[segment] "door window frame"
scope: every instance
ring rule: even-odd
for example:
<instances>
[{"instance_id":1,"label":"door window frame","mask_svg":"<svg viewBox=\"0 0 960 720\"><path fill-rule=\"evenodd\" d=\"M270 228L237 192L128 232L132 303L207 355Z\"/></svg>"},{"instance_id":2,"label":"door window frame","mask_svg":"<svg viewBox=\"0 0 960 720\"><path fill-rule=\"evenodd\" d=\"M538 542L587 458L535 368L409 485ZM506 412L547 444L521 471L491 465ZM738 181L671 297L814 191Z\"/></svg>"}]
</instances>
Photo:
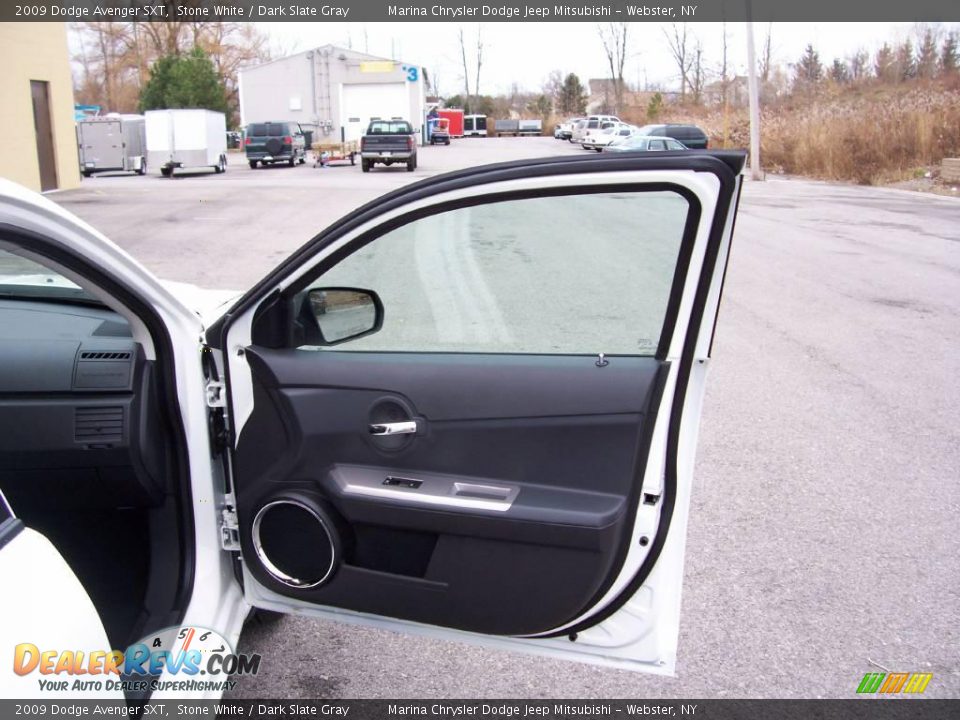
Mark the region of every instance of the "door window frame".
<instances>
[{"instance_id":1,"label":"door window frame","mask_svg":"<svg viewBox=\"0 0 960 720\"><path fill-rule=\"evenodd\" d=\"M281 347L296 347L290 335L296 310L293 306L295 297L348 257L395 230L422 219L461 209L526 199L623 193L672 192L687 201L687 211L654 358L665 360L671 344L690 259L704 209L697 195L687 187L671 182L634 182L602 186L590 185L567 186L541 190L530 189L487 194L444 201L396 217L361 234L323 258L307 272L285 287L278 296L273 316L263 312L254 322L252 329L253 344L262 344L282 338L286 341ZM596 353L529 353L452 352L448 354L491 354L558 355L591 355ZM280 328L272 327L258 327L258 323L279 323ZM440 355L444 351L422 351ZM382 351L414 353L418 351Z\"/></svg>"}]
</instances>

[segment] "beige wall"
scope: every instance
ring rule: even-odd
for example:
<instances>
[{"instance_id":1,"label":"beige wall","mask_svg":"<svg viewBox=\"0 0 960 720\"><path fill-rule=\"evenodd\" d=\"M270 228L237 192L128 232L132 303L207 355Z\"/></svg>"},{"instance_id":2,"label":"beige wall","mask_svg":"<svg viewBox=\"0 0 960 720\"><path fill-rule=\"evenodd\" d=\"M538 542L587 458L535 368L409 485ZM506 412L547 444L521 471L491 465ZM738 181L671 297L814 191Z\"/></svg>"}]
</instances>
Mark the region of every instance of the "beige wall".
<instances>
[{"instance_id":1,"label":"beige wall","mask_svg":"<svg viewBox=\"0 0 960 720\"><path fill-rule=\"evenodd\" d=\"M40 178L36 147L30 80L47 81L49 85L54 144L59 189L76 188L80 182L74 113L74 103L66 24L53 22L29 23L0 23L0 104L3 119L5 152L0 153L0 175L35 190L40 191Z\"/></svg>"}]
</instances>

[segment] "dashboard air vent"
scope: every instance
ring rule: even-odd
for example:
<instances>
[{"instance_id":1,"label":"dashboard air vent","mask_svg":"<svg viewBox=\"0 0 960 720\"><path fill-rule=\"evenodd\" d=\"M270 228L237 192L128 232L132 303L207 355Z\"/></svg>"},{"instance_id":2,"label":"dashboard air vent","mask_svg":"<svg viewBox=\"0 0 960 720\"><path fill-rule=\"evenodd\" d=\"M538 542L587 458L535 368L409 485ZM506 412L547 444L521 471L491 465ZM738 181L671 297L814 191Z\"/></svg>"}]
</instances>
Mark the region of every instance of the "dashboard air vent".
<instances>
[{"instance_id":1,"label":"dashboard air vent","mask_svg":"<svg viewBox=\"0 0 960 720\"><path fill-rule=\"evenodd\" d=\"M114 352L88 351L83 351L80 355L80 360L129 360L131 357L131 353L127 351Z\"/></svg>"},{"instance_id":2,"label":"dashboard air vent","mask_svg":"<svg viewBox=\"0 0 960 720\"><path fill-rule=\"evenodd\" d=\"M79 443L101 445L121 442L123 435L123 408L119 406L109 407L78 407L75 411L75 441Z\"/></svg>"}]
</instances>

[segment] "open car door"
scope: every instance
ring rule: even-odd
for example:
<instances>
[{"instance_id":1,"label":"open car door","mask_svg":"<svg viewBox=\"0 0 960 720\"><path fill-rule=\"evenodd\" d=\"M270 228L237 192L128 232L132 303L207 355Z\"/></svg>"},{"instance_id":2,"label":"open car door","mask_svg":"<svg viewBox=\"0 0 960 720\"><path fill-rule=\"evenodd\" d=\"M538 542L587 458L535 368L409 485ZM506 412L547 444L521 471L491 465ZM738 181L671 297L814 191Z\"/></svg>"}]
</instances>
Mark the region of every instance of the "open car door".
<instances>
[{"instance_id":1,"label":"open car door","mask_svg":"<svg viewBox=\"0 0 960 720\"><path fill-rule=\"evenodd\" d=\"M225 363L232 485L246 598L255 606L425 633L557 656L669 673L675 662L686 524L701 398L741 181L743 153L683 152L537 160L476 168L411 185L362 208L321 234L250 292L207 335Z\"/></svg>"}]
</instances>

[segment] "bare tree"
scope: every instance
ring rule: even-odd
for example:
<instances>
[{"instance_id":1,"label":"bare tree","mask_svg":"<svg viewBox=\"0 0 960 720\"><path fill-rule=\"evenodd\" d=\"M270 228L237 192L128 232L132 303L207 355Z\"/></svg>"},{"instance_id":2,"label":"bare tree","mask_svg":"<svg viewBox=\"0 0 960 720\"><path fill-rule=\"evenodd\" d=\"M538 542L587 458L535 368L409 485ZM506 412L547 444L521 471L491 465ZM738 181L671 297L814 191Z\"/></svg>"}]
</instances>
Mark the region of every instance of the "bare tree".
<instances>
[{"instance_id":1,"label":"bare tree","mask_svg":"<svg viewBox=\"0 0 960 720\"><path fill-rule=\"evenodd\" d=\"M614 103L616 112L620 112L624 106L624 89L625 85L623 73L626 60L627 48L628 23L609 23L605 26L598 24L598 30L607 59L610 72L610 78L614 86Z\"/></svg>"},{"instance_id":2,"label":"bare tree","mask_svg":"<svg viewBox=\"0 0 960 720\"><path fill-rule=\"evenodd\" d=\"M692 52L690 48L687 27L686 23L672 23L668 32L667 28L663 28L663 33L667 40L670 51L679 72L681 97L686 98L687 88L691 86L690 77L692 66Z\"/></svg>"},{"instance_id":3,"label":"bare tree","mask_svg":"<svg viewBox=\"0 0 960 720\"><path fill-rule=\"evenodd\" d=\"M479 98L480 94L480 79L483 57L483 50L484 46L482 40L481 24L478 24L477 29L476 56L475 94L475 96Z\"/></svg>"},{"instance_id":4,"label":"bare tree","mask_svg":"<svg viewBox=\"0 0 960 720\"><path fill-rule=\"evenodd\" d=\"M695 39L692 56L690 84L694 102L700 104L706 80L706 73L703 64L703 47L702 43L699 39Z\"/></svg>"},{"instance_id":5,"label":"bare tree","mask_svg":"<svg viewBox=\"0 0 960 720\"><path fill-rule=\"evenodd\" d=\"M729 75L728 42L727 24L723 21L722 26L722 50L720 70L720 79L722 95L722 101L725 108L727 107L729 98L729 84L730 80Z\"/></svg>"},{"instance_id":6,"label":"bare tree","mask_svg":"<svg viewBox=\"0 0 960 720\"><path fill-rule=\"evenodd\" d=\"M772 63L772 21L768 26L760 64L760 79L765 84L769 82L771 77Z\"/></svg>"},{"instance_id":7,"label":"bare tree","mask_svg":"<svg viewBox=\"0 0 960 720\"><path fill-rule=\"evenodd\" d=\"M469 72L465 37L463 28L461 26L458 33L461 51L464 77L464 104L469 106L470 96Z\"/></svg>"},{"instance_id":8,"label":"bare tree","mask_svg":"<svg viewBox=\"0 0 960 720\"><path fill-rule=\"evenodd\" d=\"M78 51L74 58L80 71L75 79L75 96L79 102L99 105L108 111L133 112L137 109L140 93L149 78L151 65L162 57L188 52L194 48L200 48L208 55L227 91L229 105L235 111L238 107L237 74L241 66L269 59L272 53L265 35L254 24L222 22L189 23L163 22L84 22L71 25L71 32L76 34Z\"/></svg>"}]
</instances>

